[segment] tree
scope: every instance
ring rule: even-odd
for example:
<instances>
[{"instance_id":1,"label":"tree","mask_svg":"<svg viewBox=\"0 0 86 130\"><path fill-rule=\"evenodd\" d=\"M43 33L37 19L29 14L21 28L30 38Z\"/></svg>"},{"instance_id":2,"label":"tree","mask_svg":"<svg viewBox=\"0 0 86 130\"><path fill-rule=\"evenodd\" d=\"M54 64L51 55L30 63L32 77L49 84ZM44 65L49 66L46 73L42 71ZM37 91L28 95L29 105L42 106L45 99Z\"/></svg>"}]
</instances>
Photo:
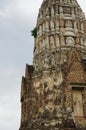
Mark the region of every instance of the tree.
<instances>
[{"instance_id":1,"label":"tree","mask_svg":"<svg viewBox=\"0 0 86 130\"><path fill-rule=\"evenodd\" d=\"M31 35L35 38L37 38L37 28L36 27L31 31Z\"/></svg>"}]
</instances>

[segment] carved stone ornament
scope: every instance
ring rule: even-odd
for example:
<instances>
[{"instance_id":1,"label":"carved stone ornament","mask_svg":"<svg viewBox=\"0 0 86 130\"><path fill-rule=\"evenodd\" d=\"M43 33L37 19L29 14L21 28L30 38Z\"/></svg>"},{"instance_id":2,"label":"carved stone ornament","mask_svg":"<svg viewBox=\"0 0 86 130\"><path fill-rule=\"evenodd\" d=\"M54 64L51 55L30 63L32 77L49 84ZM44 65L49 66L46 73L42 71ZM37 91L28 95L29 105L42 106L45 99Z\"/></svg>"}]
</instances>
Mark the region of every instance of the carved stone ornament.
<instances>
[{"instance_id":1,"label":"carved stone ornament","mask_svg":"<svg viewBox=\"0 0 86 130\"><path fill-rule=\"evenodd\" d=\"M72 22L68 20L68 21L65 22L65 27L69 27L72 28Z\"/></svg>"},{"instance_id":2,"label":"carved stone ornament","mask_svg":"<svg viewBox=\"0 0 86 130\"><path fill-rule=\"evenodd\" d=\"M66 44L70 45L74 45L75 43L74 38L72 37L67 37L66 40Z\"/></svg>"}]
</instances>

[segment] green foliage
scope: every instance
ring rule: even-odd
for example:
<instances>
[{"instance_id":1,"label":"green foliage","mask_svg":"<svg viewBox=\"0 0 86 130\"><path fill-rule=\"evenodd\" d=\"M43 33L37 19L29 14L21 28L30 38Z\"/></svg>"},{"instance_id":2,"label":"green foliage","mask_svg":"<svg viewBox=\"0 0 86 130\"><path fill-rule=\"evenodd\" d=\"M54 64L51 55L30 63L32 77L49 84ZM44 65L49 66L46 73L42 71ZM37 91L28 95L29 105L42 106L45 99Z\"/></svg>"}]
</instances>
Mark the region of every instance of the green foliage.
<instances>
[{"instance_id":1,"label":"green foliage","mask_svg":"<svg viewBox=\"0 0 86 130\"><path fill-rule=\"evenodd\" d=\"M35 38L37 38L37 28L36 27L31 31L31 35Z\"/></svg>"}]
</instances>

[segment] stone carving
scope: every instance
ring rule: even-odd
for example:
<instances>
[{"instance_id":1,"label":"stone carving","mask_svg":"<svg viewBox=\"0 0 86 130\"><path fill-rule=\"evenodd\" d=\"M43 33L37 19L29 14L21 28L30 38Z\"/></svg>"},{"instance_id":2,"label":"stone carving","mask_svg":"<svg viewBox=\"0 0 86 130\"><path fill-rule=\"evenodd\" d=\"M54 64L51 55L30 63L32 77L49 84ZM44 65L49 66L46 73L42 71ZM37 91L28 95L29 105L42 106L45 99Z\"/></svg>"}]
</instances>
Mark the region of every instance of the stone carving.
<instances>
[{"instance_id":1,"label":"stone carving","mask_svg":"<svg viewBox=\"0 0 86 130\"><path fill-rule=\"evenodd\" d=\"M70 21L66 21L65 23L65 27L72 28L72 22Z\"/></svg>"},{"instance_id":2,"label":"stone carving","mask_svg":"<svg viewBox=\"0 0 86 130\"><path fill-rule=\"evenodd\" d=\"M69 45L74 45L75 43L74 39L71 37L67 37L66 39L66 43Z\"/></svg>"}]
</instances>

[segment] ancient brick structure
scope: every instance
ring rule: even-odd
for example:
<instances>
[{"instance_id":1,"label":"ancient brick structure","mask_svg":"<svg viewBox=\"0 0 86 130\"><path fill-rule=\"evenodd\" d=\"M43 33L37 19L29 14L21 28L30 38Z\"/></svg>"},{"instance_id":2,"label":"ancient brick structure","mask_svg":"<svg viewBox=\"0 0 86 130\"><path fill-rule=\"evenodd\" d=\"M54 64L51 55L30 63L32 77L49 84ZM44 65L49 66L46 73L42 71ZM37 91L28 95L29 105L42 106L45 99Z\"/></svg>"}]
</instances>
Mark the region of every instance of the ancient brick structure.
<instances>
[{"instance_id":1,"label":"ancient brick structure","mask_svg":"<svg viewBox=\"0 0 86 130\"><path fill-rule=\"evenodd\" d=\"M34 51L33 65L26 65L25 77L22 77L21 92L21 121L20 130L77 130L86 130L86 20L84 14L76 0L43 0L38 16L37 23L35 30L33 35L35 36ZM36 33L37 30L37 35Z\"/></svg>"}]
</instances>

